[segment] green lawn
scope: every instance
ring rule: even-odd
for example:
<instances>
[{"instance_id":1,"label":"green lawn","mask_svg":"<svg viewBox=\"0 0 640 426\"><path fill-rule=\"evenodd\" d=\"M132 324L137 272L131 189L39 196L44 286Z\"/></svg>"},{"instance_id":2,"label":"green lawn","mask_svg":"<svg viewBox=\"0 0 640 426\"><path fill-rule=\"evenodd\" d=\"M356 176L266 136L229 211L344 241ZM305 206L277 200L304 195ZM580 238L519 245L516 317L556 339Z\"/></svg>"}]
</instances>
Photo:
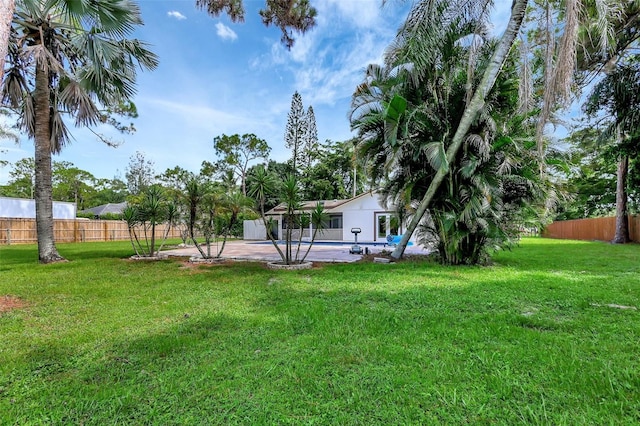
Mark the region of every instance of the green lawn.
<instances>
[{"instance_id":1,"label":"green lawn","mask_svg":"<svg viewBox=\"0 0 640 426\"><path fill-rule=\"evenodd\" d=\"M326 265L316 269L296 272L271 271L257 263L239 263L209 267L184 267L179 261L133 262L122 259L131 254L129 243L92 243L59 245L60 252L72 262L38 266L35 246L0 247L0 294L20 297L29 306L0 314L0 424L385 424L637 424L640 420L640 310L640 249L640 245L614 246L604 243L527 239L517 249L496 255L492 267L443 267L428 263Z\"/></svg>"}]
</instances>

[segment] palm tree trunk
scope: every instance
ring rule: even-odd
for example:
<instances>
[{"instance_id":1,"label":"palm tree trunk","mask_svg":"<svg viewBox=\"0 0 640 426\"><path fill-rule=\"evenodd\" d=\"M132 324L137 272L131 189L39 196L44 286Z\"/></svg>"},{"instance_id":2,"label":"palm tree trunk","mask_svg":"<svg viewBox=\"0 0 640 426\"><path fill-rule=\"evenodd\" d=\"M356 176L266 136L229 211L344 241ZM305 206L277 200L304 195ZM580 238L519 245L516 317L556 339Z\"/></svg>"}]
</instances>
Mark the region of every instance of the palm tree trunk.
<instances>
[{"instance_id":1,"label":"palm tree trunk","mask_svg":"<svg viewBox=\"0 0 640 426\"><path fill-rule=\"evenodd\" d=\"M627 208L627 199L626 184L628 172L628 163L629 159L627 155L623 154L618 164L617 175L616 200L616 225L615 236L611 243L618 244L624 244L630 242Z\"/></svg>"},{"instance_id":2,"label":"palm tree trunk","mask_svg":"<svg viewBox=\"0 0 640 426\"><path fill-rule=\"evenodd\" d=\"M264 201L265 200L261 199L260 206L260 211L262 220L265 227L266 233L275 248L280 256L283 262L286 262L284 254L281 249L278 245L271 231L271 225L266 219L264 208Z\"/></svg>"},{"instance_id":3,"label":"palm tree trunk","mask_svg":"<svg viewBox=\"0 0 640 426\"><path fill-rule=\"evenodd\" d=\"M420 203L398 245L391 256L396 259L401 258L405 250L410 238L425 214L440 185L449 172L449 164L453 163L466 135L484 104L486 98L493 87L499 73L520 30L529 0L514 0L511 11L511 16L507 27L495 51L479 85L471 101L467 106L450 145L446 153L448 164L438 170L434 178L430 184L425 195Z\"/></svg>"},{"instance_id":4,"label":"palm tree trunk","mask_svg":"<svg viewBox=\"0 0 640 426\"><path fill-rule=\"evenodd\" d=\"M155 240L156 240L155 236L156 228L156 223L154 218L151 224L151 242L150 247L149 254L151 257L155 256Z\"/></svg>"},{"instance_id":5,"label":"palm tree trunk","mask_svg":"<svg viewBox=\"0 0 640 426\"><path fill-rule=\"evenodd\" d=\"M200 200L194 200L193 197L189 199L190 206L189 204L190 209L189 213L190 213L188 226L189 230L189 235L193 243L201 255L203 259L207 258L207 257L203 250L201 246L196 239L195 234L195 226L197 218L197 204Z\"/></svg>"},{"instance_id":6,"label":"palm tree trunk","mask_svg":"<svg viewBox=\"0 0 640 426\"><path fill-rule=\"evenodd\" d=\"M8 48L11 25L15 8L15 0L3 0L0 4L0 85L3 83L5 59L8 52Z\"/></svg>"},{"instance_id":7,"label":"palm tree trunk","mask_svg":"<svg viewBox=\"0 0 640 426\"><path fill-rule=\"evenodd\" d=\"M48 73L38 64L36 70L34 98L35 123L35 195L37 236L39 260L42 263L49 263L66 260L58 254L55 244L54 237L52 190L52 154L50 124L50 94Z\"/></svg>"}]
</instances>

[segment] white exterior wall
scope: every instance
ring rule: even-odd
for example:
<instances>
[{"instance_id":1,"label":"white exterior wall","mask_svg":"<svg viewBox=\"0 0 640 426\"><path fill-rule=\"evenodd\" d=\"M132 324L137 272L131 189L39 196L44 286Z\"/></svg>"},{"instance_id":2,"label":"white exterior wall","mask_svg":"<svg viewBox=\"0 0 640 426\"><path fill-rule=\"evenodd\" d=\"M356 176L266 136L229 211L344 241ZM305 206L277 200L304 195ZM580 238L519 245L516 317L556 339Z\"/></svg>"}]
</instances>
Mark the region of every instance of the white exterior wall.
<instances>
[{"instance_id":1,"label":"white exterior wall","mask_svg":"<svg viewBox=\"0 0 640 426\"><path fill-rule=\"evenodd\" d=\"M350 201L336 208L331 210L331 213L337 213L342 212L343 216L343 235L342 237L344 241L354 241L354 234L350 232L352 228L360 228L362 232L358 236L358 242L386 242L386 239L375 239L375 213L393 213L385 208L381 202L377 193L374 192L361 195ZM413 235L410 241L415 242ZM401 230L404 231L404 225Z\"/></svg>"},{"instance_id":2,"label":"white exterior wall","mask_svg":"<svg viewBox=\"0 0 640 426\"><path fill-rule=\"evenodd\" d=\"M261 219L256 220L245 220L243 223L243 240L263 240L267 239L266 229Z\"/></svg>"},{"instance_id":3,"label":"white exterior wall","mask_svg":"<svg viewBox=\"0 0 640 426\"><path fill-rule=\"evenodd\" d=\"M330 213L335 213L342 212L343 216L343 232L342 239L345 241L354 241L354 234L350 233L352 228L361 228L361 232L358 236L358 242L369 242L374 241L375 224L374 221L374 213L385 211L384 207L381 206L376 192L362 195L353 200L334 209Z\"/></svg>"},{"instance_id":4,"label":"white exterior wall","mask_svg":"<svg viewBox=\"0 0 640 426\"><path fill-rule=\"evenodd\" d=\"M5 218L20 218L35 219L35 200L31 199L10 198L6 197L0 197L0 217ZM76 208L75 203L53 201L53 219L76 219Z\"/></svg>"}]
</instances>

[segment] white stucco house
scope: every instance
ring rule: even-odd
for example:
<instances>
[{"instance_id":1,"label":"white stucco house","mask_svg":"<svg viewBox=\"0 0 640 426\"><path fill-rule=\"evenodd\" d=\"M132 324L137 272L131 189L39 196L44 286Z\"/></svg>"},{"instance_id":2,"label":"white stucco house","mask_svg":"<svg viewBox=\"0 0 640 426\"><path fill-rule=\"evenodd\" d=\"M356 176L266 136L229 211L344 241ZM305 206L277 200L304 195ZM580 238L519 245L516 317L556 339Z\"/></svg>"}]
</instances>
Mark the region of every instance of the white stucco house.
<instances>
[{"instance_id":1,"label":"white stucco house","mask_svg":"<svg viewBox=\"0 0 640 426\"><path fill-rule=\"evenodd\" d=\"M396 214L384 207L377 192L373 191L361 194L351 199L337 200L323 200L318 202L323 204L325 212L329 215L329 220L324 230L316 236L316 241L324 240L354 242L353 228L360 228L361 232L358 235L358 242L365 242L386 243L388 235L400 235L404 232L402 224L398 223ZM244 240L261 240L268 239L261 219L253 221L244 221ZM274 226L273 232L278 238L282 238L283 233L286 229L286 224L283 218L284 206L279 205L265 213L266 216L271 217L278 223L276 230ZM315 208L318 201L305 201L298 213L308 212ZM303 230L303 238L308 239L313 231L311 227ZM299 230L295 230L297 239ZM415 242L413 236L411 240Z\"/></svg>"},{"instance_id":2,"label":"white stucco house","mask_svg":"<svg viewBox=\"0 0 640 426\"><path fill-rule=\"evenodd\" d=\"M35 218L35 200L31 199L27 199L6 197L0 197L0 218L24 218L31 219ZM76 219L76 207L75 203L53 201L53 219Z\"/></svg>"}]
</instances>

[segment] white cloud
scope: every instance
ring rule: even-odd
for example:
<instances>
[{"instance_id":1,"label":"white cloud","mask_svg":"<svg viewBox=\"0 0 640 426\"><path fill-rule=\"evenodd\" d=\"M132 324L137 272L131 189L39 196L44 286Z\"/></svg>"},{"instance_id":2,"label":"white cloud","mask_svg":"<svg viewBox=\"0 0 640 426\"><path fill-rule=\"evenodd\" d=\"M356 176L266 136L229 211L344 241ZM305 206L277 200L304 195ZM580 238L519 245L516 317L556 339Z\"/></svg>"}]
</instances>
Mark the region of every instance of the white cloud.
<instances>
[{"instance_id":1,"label":"white cloud","mask_svg":"<svg viewBox=\"0 0 640 426\"><path fill-rule=\"evenodd\" d=\"M382 55L391 38L372 31L361 32L357 37L342 40L342 49L335 49L333 45L328 45L321 49L309 52L307 59L302 66L295 66L292 70L295 81L295 87L306 95L306 100L312 104L320 104L333 105L340 99L349 98L356 86L362 81L366 67L371 63L381 63Z\"/></svg>"},{"instance_id":2,"label":"white cloud","mask_svg":"<svg viewBox=\"0 0 640 426\"><path fill-rule=\"evenodd\" d=\"M228 40L236 40L238 36L237 35L232 29L223 24L219 22L219 23L216 24L216 31L218 36L223 39Z\"/></svg>"},{"instance_id":3,"label":"white cloud","mask_svg":"<svg viewBox=\"0 0 640 426\"><path fill-rule=\"evenodd\" d=\"M188 18L178 11L169 11L168 13L167 11L167 16L174 18L178 20L184 20Z\"/></svg>"},{"instance_id":4,"label":"white cloud","mask_svg":"<svg viewBox=\"0 0 640 426\"><path fill-rule=\"evenodd\" d=\"M330 20L341 19L347 21L349 26L361 28L373 28L380 25L382 9L380 0L353 0L349 1L339 0L322 0L314 4L318 10L318 16L322 19Z\"/></svg>"},{"instance_id":5,"label":"white cloud","mask_svg":"<svg viewBox=\"0 0 640 426\"><path fill-rule=\"evenodd\" d=\"M494 3L494 7L491 13L491 21L493 28L492 35L495 37L500 37L506 28L511 15L511 0L496 0Z\"/></svg>"}]
</instances>

